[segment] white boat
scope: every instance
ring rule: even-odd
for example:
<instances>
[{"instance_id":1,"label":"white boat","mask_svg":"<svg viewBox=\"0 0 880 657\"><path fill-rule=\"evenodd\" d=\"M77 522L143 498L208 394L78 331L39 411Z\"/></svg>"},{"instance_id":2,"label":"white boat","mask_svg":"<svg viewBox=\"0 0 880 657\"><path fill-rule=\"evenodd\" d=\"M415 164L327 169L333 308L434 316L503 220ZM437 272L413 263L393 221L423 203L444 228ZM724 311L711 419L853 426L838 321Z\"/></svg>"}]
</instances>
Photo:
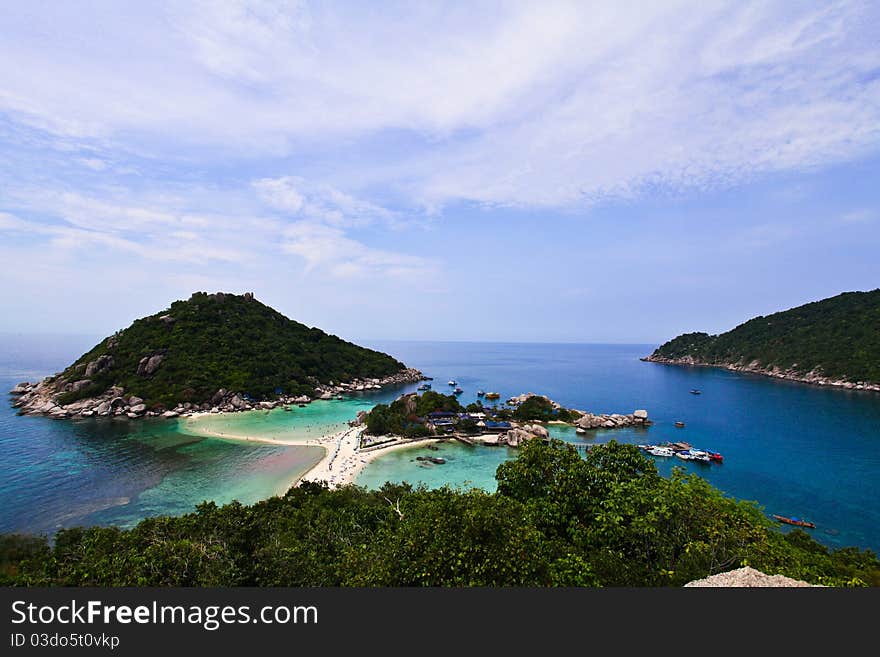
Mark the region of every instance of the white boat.
<instances>
[{"instance_id":1,"label":"white boat","mask_svg":"<svg viewBox=\"0 0 880 657\"><path fill-rule=\"evenodd\" d=\"M581 427L577 427L576 430L576 434L585 434L587 433L585 429Z\"/></svg>"},{"instance_id":2,"label":"white boat","mask_svg":"<svg viewBox=\"0 0 880 657\"><path fill-rule=\"evenodd\" d=\"M457 384L458 383L454 380L449 380L448 383L449 386L456 386Z\"/></svg>"},{"instance_id":3,"label":"white boat","mask_svg":"<svg viewBox=\"0 0 880 657\"><path fill-rule=\"evenodd\" d=\"M657 446L652 446L647 449L648 453L655 456L670 457L677 454L671 449L667 447Z\"/></svg>"},{"instance_id":4,"label":"white boat","mask_svg":"<svg viewBox=\"0 0 880 657\"><path fill-rule=\"evenodd\" d=\"M689 451L679 451L675 452L675 456L683 460L689 461L690 460L695 460L695 458L691 455Z\"/></svg>"}]
</instances>

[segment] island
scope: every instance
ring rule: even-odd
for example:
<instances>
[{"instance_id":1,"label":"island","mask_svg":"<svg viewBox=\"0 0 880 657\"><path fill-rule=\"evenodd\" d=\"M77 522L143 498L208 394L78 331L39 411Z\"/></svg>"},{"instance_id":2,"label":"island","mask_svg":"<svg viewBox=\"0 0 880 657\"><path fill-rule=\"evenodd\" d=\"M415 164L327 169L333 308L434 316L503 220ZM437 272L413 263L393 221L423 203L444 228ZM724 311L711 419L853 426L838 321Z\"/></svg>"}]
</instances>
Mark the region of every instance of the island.
<instances>
[{"instance_id":1,"label":"island","mask_svg":"<svg viewBox=\"0 0 880 657\"><path fill-rule=\"evenodd\" d=\"M253 293L237 294L196 292L188 299L173 302L169 308L137 320L128 327L106 338L61 372L35 383L21 382L10 391L21 414L41 414L56 418L127 416L131 418L163 416L169 418L192 412L226 412L273 408L279 404L307 403L314 398L328 399L339 395L423 380L422 373L381 352L362 347L290 319L254 298Z\"/></svg>"},{"instance_id":2,"label":"island","mask_svg":"<svg viewBox=\"0 0 880 657\"><path fill-rule=\"evenodd\" d=\"M573 426L579 434L592 429L610 429L651 425L647 411L639 408L630 414L597 414L575 409L568 409L546 396L528 392L509 399L504 406L485 406L479 400L463 407L454 395L445 395L429 390L421 394L411 393L403 395L389 405L379 404L368 413L362 412L355 421L365 425L363 442L365 447L404 440L451 437L469 444L479 443L492 446L505 445L516 447L530 438L548 439L549 433L544 424L555 423Z\"/></svg>"},{"instance_id":3,"label":"island","mask_svg":"<svg viewBox=\"0 0 880 657\"><path fill-rule=\"evenodd\" d=\"M849 292L766 316L756 317L719 336L700 332L683 334L662 345L642 361L674 365L722 367L729 370L757 374L799 382L857 390L880 391L880 289L866 292Z\"/></svg>"}]
</instances>

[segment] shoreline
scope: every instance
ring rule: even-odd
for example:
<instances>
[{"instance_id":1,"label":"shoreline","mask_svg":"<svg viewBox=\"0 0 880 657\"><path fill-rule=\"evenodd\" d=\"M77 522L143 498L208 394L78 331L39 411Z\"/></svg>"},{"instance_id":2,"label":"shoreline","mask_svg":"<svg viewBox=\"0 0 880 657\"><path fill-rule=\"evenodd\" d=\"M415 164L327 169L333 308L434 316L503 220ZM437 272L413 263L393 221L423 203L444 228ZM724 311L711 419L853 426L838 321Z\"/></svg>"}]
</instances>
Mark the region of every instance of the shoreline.
<instances>
[{"instance_id":1,"label":"shoreline","mask_svg":"<svg viewBox=\"0 0 880 657\"><path fill-rule=\"evenodd\" d=\"M264 437L235 435L206 430L194 431L193 435L235 442L264 444L287 447L320 447L325 451L320 460L306 471L291 479L279 495L302 482L325 482L332 489L353 483L364 467L383 454L398 450L430 444L446 439L435 437L408 440L399 438L385 444L364 449L360 449L360 439L365 427L355 426L314 438L294 442ZM210 412L190 415L185 420L216 416Z\"/></svg>"},{"instance_id":2,"label":"shoreline","mask_svg":"<svg viewBox=\"0 0 880 657\"><path fill-rule=\"evenodd\" d=\"M793 374L776 370L770 370L762 368L752 368L742 365L727 363L707 363L694 360L690 357L679 359L670 359L662 357L647 356L639 359L644 362L683 367L704 367L722 369L743 374L751 374L774 379L806 384L820 387L856 391L880 392L880 384L861 382L854 383L843 379L830 379Z\"/></svg>"}]
</instances>

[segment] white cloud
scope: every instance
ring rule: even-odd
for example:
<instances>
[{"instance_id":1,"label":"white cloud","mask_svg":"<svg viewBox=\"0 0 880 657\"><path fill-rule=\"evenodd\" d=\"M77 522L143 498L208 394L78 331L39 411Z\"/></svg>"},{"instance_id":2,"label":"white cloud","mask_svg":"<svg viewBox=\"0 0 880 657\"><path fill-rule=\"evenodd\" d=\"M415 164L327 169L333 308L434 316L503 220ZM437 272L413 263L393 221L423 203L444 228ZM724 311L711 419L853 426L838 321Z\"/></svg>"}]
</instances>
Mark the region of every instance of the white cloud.
<instances>
[{"instance_id":1,"label":"white cloud","mask_svg":"<svg viewBox=\"0 0 880 657\"><path fill-rule=\"evenodd\" d=\"M341 226L365 226L379 220L392 221L395 214L380 206L354 197L326 184L311 184L302 177L292 176L261 179L254 182L253 186L262 200L271 207L296 217Z\"/></svg>"},{"instance_id":2,"label":"white cloud","mask_svg":"<svg viewBox=\"0 0 880 657\"><path fill-rule=\"evenodd\" d=\"M88 7L59 5L44 13L24 5L6 7L0 42L0 110L18 121L99 146L160 159L171 154L196 162L215 161L219 152L236 157L314 157L322 174L309 180L358 179L359 185L391 191L414 205L433 207L460 200L507 205L564 206L608 198L629 198L659 186L672 189L728 186L768 172L819 167L875 152L880 144L880 58L875 36L880 10L870 3L619 3L595 5L580 2L427 4L327 6L295 2L237 2ZM305 218L343 226L366 209L299 180L268 173L261 191L279 208ZM386 149L385 135L401 140Z\"/></svg>"},{"instance_id":3,"label":"white cloud","mask_svg":"<svg viewBox=\"0 0 880 657\"><path fill-rule=\"evenodd\" d=\"M377 275L390 278L413 279L431 273L435 268L435 264L424 258L396 253L370 247L346 236L339 228L309 221L300 221L286 227L283 232L282 251L301 257L306 261L306 272L318 271L326 273L335 278L351 279Z\"/></svg>"},{"instance_id":4,"label":"white cloud","mask_svg":"<svg viewBox=\"0 0 880 657\"><path fill-rule=\"evenodd\" d=\"M863 208L850 211L845 213L839 217L839 222L846 224L866 224L874 222L878 215L878 213L875 209Z\"/></svg>"}]
</instances>

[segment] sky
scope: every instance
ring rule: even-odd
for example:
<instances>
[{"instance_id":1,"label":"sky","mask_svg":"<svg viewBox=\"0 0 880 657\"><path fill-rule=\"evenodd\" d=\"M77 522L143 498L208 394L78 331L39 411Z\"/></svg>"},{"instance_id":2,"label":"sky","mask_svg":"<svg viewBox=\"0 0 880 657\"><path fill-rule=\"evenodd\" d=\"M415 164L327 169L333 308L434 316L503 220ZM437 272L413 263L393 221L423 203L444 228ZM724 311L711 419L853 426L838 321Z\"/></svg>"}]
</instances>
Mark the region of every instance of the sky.
<instances>
[{"instance_id":1,"label":"sky","mask_svg":"<svg viewBox=\"0 0 880 657\"><path fill-rule=\"evenodd\" d=\"M0 28L0 332L108 334L197 291L249 292L291 318L349 339L657 343L687 331L723 332L750 318L852 290L880 288L880 5L856 2L566 2L328 3L228 0L221 2L7 2Z\"/></svg>"}]
</instances>

